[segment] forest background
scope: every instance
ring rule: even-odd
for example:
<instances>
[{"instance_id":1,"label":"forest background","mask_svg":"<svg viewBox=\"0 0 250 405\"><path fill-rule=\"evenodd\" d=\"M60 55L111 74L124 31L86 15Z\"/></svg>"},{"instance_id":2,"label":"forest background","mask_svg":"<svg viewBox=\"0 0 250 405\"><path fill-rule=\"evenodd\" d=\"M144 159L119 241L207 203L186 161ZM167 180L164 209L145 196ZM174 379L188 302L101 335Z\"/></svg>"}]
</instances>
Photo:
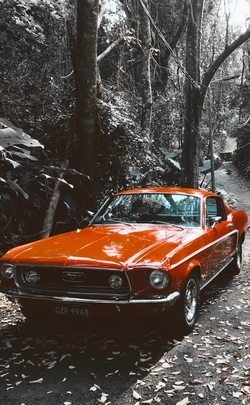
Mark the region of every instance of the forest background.
<instances>
[{"instance_id":1,"label":"forest background","mask_svg":"<svg viewBox=\"0 0 250 405\"><path fill-rule=\"evenodd\" d=\"M86 225L90 209L94 212L107 195L115 190L152 184L193 187L212 186L205 183L204 162L211 160L210 152L216 156L224 151L229 137L235 138L237 147L233 155L234 163L246 177L250 177L250 119L249 115L250 99L250 17L247 0L174 0L170 2L164 0L88 0L0 0L0 61L0 233L0 254L16 245ZM235 18L241 8L243 15L241 21ZM211 149L211 132L214 141Z\"/></svg>"}]
</instances>

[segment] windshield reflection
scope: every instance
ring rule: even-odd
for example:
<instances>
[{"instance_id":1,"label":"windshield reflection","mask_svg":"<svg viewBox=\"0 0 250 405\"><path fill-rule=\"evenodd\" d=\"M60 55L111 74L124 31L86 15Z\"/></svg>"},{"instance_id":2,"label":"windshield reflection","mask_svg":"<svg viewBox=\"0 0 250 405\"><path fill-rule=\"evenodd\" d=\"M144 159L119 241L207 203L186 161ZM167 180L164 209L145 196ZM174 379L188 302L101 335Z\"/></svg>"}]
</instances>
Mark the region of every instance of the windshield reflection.
<instances>
[{"instance_id":1,"label":"windshield reflection","mask_svg":"<svg viewBox=\"0 0 250 405\"><path fill-rule=\"evenodd\" d=\"M199 197L182 194L154 193L144 193L140 194L122 194L114 196L104 205L94 218L90 225L103 224L108 224L123 223L129 225L137 223L145 223L171 225L185 227L199 227L201 223L201 203Z\"/></svg>"}]
</instances>

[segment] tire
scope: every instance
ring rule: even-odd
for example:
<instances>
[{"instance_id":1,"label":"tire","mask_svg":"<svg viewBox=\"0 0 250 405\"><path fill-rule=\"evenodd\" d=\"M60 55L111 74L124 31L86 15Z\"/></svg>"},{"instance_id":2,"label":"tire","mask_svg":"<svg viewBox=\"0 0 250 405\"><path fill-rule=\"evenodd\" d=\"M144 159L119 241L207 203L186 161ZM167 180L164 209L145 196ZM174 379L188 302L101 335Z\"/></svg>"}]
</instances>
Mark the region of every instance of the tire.
<instances>
[{"instance_id":1,"label":"tire","mask_svg":"<svg viewBox=\"0 0 250 405\"><path fill-rule=\"evenodd\" d=\"M37 321L38 315L27 306L22 304L20 308L22 313L26 319L28 321L32 322Z\"/></svg>"},{"instance_id":2,"label":"tire","mask_svg":"<svg viewBox=\"0 0 250 405\"><path fill-rule=\"evenodd\" d=\"M31 306L30 305L26 303L20 302L20 308L22 313L26 319L27 322L34 324L42 324L48 322L49 317L44 315L43 313L39 313L38 311L33 310Z\"/></svg>"},{"instance_id":3,"label":"tire","mask_svg":"<svg viewBox=\"0 0 250 405\"><path fill-rule=\"evenodd\" d=\"M237 275L241 272L242 268L242 245L240 242L237 246L234 256L233 260L228 266L226 269L227 273L232 276Z\"/></svg>"},{"instance_id":4,"label":"tire","mask_svg":"<svg viewBox=\"0 0 250 405\"><path fill-rule=\"evenodd\" d=\"M200 303L200 287L199 278L197 273L194 269L189 275L186 281L182 292L178 302L177 301L176 314L176 319L179 321L177 326L180 331L185 334L189 334L192 330L196 322L198 316Z\"/></svg>"}]
</instances>

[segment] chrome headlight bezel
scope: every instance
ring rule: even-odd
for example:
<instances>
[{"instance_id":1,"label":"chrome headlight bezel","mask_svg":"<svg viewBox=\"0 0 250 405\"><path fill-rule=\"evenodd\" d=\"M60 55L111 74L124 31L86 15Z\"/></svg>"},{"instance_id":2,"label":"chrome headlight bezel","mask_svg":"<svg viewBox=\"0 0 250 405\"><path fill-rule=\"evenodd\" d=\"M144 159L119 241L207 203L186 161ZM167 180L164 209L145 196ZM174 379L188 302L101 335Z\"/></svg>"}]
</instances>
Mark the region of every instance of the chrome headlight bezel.
<instances>
[{"instance_id":1,"label":"chrome headlight bezel","mask_svg":"<svg viewBox=\"0 0 250 405\"><path fill-rule=\"evenodd\" d=\"M109 283L110 287L116 290L120 289L122 287L123 283L122 277L121 277L118 275L112 275L109 279Z\"/></svg>"},{"instance_id":2,"label":"chrome headlight bezel","mask_svg":"<svg viewBox=\"0 0 250 405\"><path fill-rule=\"evenodd\" d=\"M31 268L31 269L26 270L25 275L25 281L30 284L37 284L40 280L40 273L38 271Z\"/></svg>"},{"instance_id":3,"label":"chrome headlight bezel","mask_svg":"<svg viewBox=\"0 0 250 405\"><path fill-rule=\"evenodd\" d=\"M163 270L160 270L156 269L152 271L149 276L149 280L151 287L152 287L157 290L162 290L166 288L168 286L169 282L169 276L167 272Z\"/></svg>"},{"instance_id":4,"label":"chrome headlight bezel","mask_svg":"<svg viewBox=\"0 0 250 405\"><path fill-rule=\"evenodd\" d=\"M4 279L9 280L13 279L14 277L14 268L13 264L9 263L3 263L1 266L1 274Z\"/></svg>"}]
</instances>

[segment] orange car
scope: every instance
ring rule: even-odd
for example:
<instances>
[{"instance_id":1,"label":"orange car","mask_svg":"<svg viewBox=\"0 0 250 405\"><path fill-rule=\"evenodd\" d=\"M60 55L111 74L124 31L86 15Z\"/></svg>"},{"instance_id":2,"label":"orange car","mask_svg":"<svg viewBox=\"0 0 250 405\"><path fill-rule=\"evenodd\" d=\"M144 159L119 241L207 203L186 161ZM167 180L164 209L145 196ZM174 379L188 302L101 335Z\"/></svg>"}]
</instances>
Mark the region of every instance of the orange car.
<instances>
[{"instance_id":1,"label":"orange car","mask_svg":"<svg viewBox=\"0 0 250 405\"><path fill-rule=\"evenodd\" d=\"M94 217L86 228L51 237L11 249L1 258L0 283L0 291L13 301L18 302L24 315L28 318L38 318L43 316L90 318L107 317L164 316L171 308L176 312L176 321L182 330L188 333L195 324L199 308L200 291L221 272L226 269L233 274L240 273L242 262L242 246L248 226L247 214L243 211L233 211L219 195L203 190L158 187L123 191L115 194L108 199Z\"/></svg>"}]
</instances>

